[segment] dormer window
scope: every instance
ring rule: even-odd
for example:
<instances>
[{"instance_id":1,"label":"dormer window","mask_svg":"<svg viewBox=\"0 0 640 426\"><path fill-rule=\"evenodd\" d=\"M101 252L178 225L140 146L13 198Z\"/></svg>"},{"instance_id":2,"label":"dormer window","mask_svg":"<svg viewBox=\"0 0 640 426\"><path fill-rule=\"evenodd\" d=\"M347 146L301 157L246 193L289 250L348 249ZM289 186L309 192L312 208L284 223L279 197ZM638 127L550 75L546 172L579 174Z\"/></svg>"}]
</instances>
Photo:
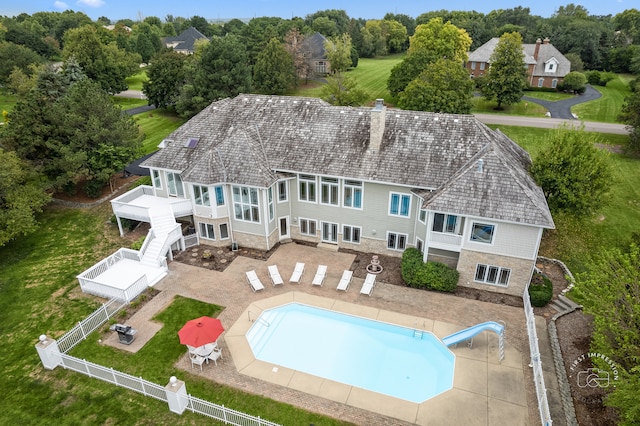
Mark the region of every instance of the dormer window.
<instances>
[{"instance_id":1,"label":"dormer window","mask_svg":"<svg viewBox=\"0 0 640 426\"><path fill-rule=\"evenodd\" d=\"M557 72L558 64L557 60L554 58L552 58L545 62L545 68L544 72L548 73L552 73Z\"/></svg>"}]
</instances>

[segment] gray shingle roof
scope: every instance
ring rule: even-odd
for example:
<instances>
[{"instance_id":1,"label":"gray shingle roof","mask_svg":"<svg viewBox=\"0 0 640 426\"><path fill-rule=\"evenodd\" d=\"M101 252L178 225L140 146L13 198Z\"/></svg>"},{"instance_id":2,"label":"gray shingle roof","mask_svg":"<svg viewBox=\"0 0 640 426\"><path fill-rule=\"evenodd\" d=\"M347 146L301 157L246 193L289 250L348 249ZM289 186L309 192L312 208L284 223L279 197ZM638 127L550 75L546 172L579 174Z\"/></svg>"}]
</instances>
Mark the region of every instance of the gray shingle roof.
<instances>
[{"instance_id":1,"label":"gray shingle roof","mask_svg":"<svg viewBox=\"0 0 640 426\"><path fill-rule=\"evenodd\" d=\"M565 77L571 70L571 63L563 54L550 43L542 43L539 47L538 57L532 75L535 76L546 76ZM553 58L557 59L558 65L553 72L545 72L545 63ZM532 56L533 56L535 50L536 44L525 44L524 47L526 52Z\"/></svg>"},{"instance_id":2,"label":"gray shingle roof","mask_svg":"<svg viewBox=\"0 0 640 426\"><path fill-rule=\"evenodd\" d=\"M469 214L483 208L482 216L549 227L553 225L544 197L526 171L529 162L528 155L502 134L493 131L470 115L441 114L387 109L382 143L378 150L369 149L371 108L336 107L314 98L241 95L235 98L214 102L166 138L175 140L143 163L145 167L169 169L181 172L184 181L203 184L232 183L264 187L271 186L282 172L325 175L403 185L421 190L436 191L441 200L450 183L457 190L446 193L461 198L467 194L467 190L457 184L464 176L471 161L479 155L487 155L486 168L491 171L491 202L486 206L472 207L478 195L459 207L470 209ZM529 208L541 212L524 215L514 207L505 208L506 203L517 205L526 202L518 198L529 197ZM188 137L200 137L196 148L183 147ZM501 151L491 156L487 153ZM531 192L523 194L524 188Z\"/></svg>"},{"instance_id":3,"label":"gray shingle roof","mask_svg":"<svg viewBox=\"0 0 640 426\"><path fill-rule=\"evenodd\" d=\"M475 51L468 53L468 61L491 63L490 59L499 41L499 38L491 38L491 39L479 47ZM523 44L523 51L524 57L523 59L526 65L537 63L533 56L533 50L529 53L526 47L530 45Z\"/></svg>"},{"instance_id":4,"label":"gray shingle roof","mask_svg":"<svg viewBox=\"0 0 640 426\"><path fill-rule=\"evenodd\" d=\"M194 45L197 40L202 39L209 39L194 27L190 27L183 31L180 35L173 37L166 37L162 39L163 43L166 45L172 43L178 42L179 43L172 49L177 50L181 50L190 52L194 52Z\"/></svg>"},{"instance_id":5,"label":"gray shingle roof","mask_svg":"<svg viewBox=\"0 0 640 426\"><path fill-rule=\"evenodd\" d=\"M318 32L315 33L304 38L301 44L301 51L305 53L306 57L309 59L326 59L326 55L324 46L324 42L328 39Z\"/></svg>"}]
</instances>

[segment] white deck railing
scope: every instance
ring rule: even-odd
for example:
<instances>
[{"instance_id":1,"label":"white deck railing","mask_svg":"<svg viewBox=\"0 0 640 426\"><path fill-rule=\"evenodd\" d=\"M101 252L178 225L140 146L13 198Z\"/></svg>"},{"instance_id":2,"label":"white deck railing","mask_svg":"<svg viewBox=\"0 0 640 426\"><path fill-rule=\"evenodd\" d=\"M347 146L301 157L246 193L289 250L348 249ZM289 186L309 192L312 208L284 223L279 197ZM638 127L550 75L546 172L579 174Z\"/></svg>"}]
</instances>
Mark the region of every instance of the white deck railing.
<instances>
[{"instance_id":1,"label":"white deck railing","mask_svg":"<svg viewBox=\"0 0 640 426\"><path fill-rule=\"evenodd\" d=\"M187 199L175 199L170 201L171 208L175 217L179 217L191 215L193 212L193 208L191 200Z\"/></svg>"},{"instance_id":2,"label":"white deck railing","mask_svg":"<svg viewBox=\"0 0 640 426\"><path fill-rule=\"evenodd\" d=\"M543 374L542 364L540 354L536 329L534 311L529 299L528 288L525 287L523 298L524 306L529 342L531 362L533 369L533 375L538 403L539 414L542 426L550 426L552 423Z\"/></svg>"},{"instance_id":3,"label":"white deck railing","mask_svg":"<svg viewBox=\"0 0 640 426\"><path fill-rule=\"evenodd\" d=\"M462 236L448 233L431 232L429 241L432 242L449 245L453 246L460 247L462 243Z\"/></svg>"},{"instance_id":4,"label":"white deck railing","mask_svg":"<svg viewBox=\"0 0 640 426\"><path fill-rule=\"evenodd\" d=\"M188 248L195 246L199 244L199 238L197 233L196 233L184 236L185 249Z\"/></svg>"},{"instance_id":5,"label":"white deck railing","mask_svg":"<svg viewBox=\"0 0 640 426\"><path fill-rule=\"evenodd\" d=\"M116 252L78 275L77 278L80 284L82 291L91 294L106 298L114 298L128 302L133 300L149 286L149 282L145 273L140 274L129 286L123 289L119 289L96 281L96 278L114 266L120 261L126 259L140 262L140 253L131 249L121 248ZM166 257L158 260L158 267L167 270Z\"/></svg>"}]
</instances>

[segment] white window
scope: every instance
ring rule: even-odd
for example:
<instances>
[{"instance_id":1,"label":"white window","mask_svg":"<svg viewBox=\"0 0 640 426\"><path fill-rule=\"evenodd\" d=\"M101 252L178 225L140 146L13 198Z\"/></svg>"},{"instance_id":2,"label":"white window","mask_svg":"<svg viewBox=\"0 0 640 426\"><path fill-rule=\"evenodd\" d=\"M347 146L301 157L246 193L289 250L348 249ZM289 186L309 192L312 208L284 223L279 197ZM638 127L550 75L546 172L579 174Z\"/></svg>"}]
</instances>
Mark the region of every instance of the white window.
<instances>
[{"instance_id":1,"label":"white window","mask_svg":"<svg viewBox=\"0 0 640 426\"><path fill-rule=\"evenodd\" d=\"M362 209L362 201L363 185L361 181L346 180L344 181L343 190L344 193L343 198L343 203L344 207Z\"/></svg>"},{"instance_id":2,"label":"white window","mask_svg":"<svg viewBox=\"0 0 640 426\"><path fill-rule=\"evenodd\" d=\"M485 68L486 63L484 62L480 62L480 70L484 70Z\"/></svg>"},{"instance_id":3,"label":"white window","mask_svg":"<svg viewBox=\"0 0 640 426\"><path fill-rule=\"evenodd\" d=\"M556 88L557 87L558 79L553 79L552 82L551 86L552 88Z\"/></svg>"},{"instance_id":4,"label":"white window","mask_svg":"<svg viewBox=\"0 0 640 426\"><path fill-rule=\"evenodd\" d=\"M198 224L200 225L200 235L202 238L211 239L211 240L215 239L214 225L206 223L202 223Z\"/></svg>"},{"instance_id":5,"label":"white window","mask_svg":"<svg viewBox=\"0 0 640 426\"><path fill-rule=\"evenodd\" d=\"M544 81L544 77L543 79L542 77L538 79L538 87L543 87Z\"/></svg>"},{"instance_id":6,"label":"white window","mask_svg":"<svg viewBox=\"0 0 640 426\"><path fill-rule=\"evenodd\" d=\"M225 202L224 191L222 186L217 186L215 187L216 205L219 206L224 206Z\"/></svg>"},{"instance_id":7,"label":"white window","mask_svg":"<svg viewBox=\"0 0 640 426\"><path fill-rule=\"evenodd\" d=\"M339 183L337 178L321 177L321 204L325 204L339 206Z\"/></svg>"},{"instance_id":8,"label":"white window","mask_svg":"<svg viewBox=\"0 0 640 426\"><path fill-rule=\"evenodd\" d=\"M408 217L410 210L410 203L411 199L409 194L390 193L390 200L389 215L396 216Z\"/></svg>"},{"instance_id":9,"label":"white window","mask_svg":"<svg viewBox=\"0 0 640 426\"><path fill-rule=\"evenodd\" d=\"M406 248L407 234L388 232L387 235L387 248L394 250L403 250Z\"/></svg>"},{"instance_id":10,"label":"white window","mask_svg":"<svg viewBox=\"0 0 640 426\"><path fill-rule=\"evenodd\" d=\"M159 171L157 170L152 170L152 174L153 186L157 189L162 189L162 183Z\"/></svg>"},{"instance_id":11,"label":"white window","mask_svg":"<svg viewBox=\"0 0 640 426\"><path fill-rule=\"evenodd\" d=\"M244 186L233 186L233 196L235 217L237 220L260 223L258 192L257 188L252 188Z\"/></svg>"},{"instance_id":12,"label":"white window","mask_svg":"<svg viewBox=\"0 0 640 426\"><path fill-rule=\"evenodd\" d=\"M167 172L168 189L169 195L173 196L184 197L184 190L181 178L178 173Z\"/></svg>"},{"instance_id":13,"label":"white window","mask_svg":"<svg viewBox=\"0 0 640 426\"><path fill-rule=\"evenodd\" d=\"M314 176L306 175L299 175L299 200L302 201L312 202L316 203L316 179Z\"/></svg>"},{"instance_id":14,"label":"white window","mask_svg":"<svg viewBox=\"0 0 640 426\"><path fill-rule=\"evenodd\" d=\"M435 213L432 227L432 231L444 233L450 233L459 235L461 231L461 225L462 221L460 217L454 215L450 215L438 213Z\"/></svg>"},{"instance_id":15,"label":"white window","mask_svg":"<svg viewBox=\"0 0 640 426\"><path fill-rule=\"evenodd\" d=\"M317 234L316 227L317 229L317 223L315 220L299 218L300 224L300 233L304 235L316 236Z\"/></svg>"},{"instance_id":16,"label":"white window","mask_svg":"<svg viewBox=\"0 0 640 426\"><path fill-rule=\"evenodd\" d=\"M229 238L228 225L227 223L223 223L219 225L220 237L220 239L227 239Z\"/></svg>"},{"instance_id":17,"label":"white window","mask_svg":"<svg viewBox=\"0 0 640 426\"><path fill-rule=\"evenodd\" d=\"M481 264L477 264L474 280L478 282L503 286L507 287L510 275L510 269L497 266Z\"/></svg>"},{"instance_id":18,"label":"white window","mask_svg":"<svg viewBox=\"0 0 640 426\"><path fill-rule=\"evenodd\" d=\"M205 186L195 185L193 187L194 192L195 204L202 206L210 206L209 188Z\"/></svg>"},{"instance_id":19,"label":"white window","mask_svg":"<svg viewBox=\"0 0 640 426\"><path fill-rule=\"evenodd\" d=\"M288 195L287 186L288 182L286 181L281 181L279 182L278 183L278 202L284 202L288 201Z\"/></svg>"},{"instance_id":20,"label":"white window","mask_svg":"<svg viewBox=\"0 0 640 426\"><path fill-rule=\"evenodd\" d=\"M347 225L343 225L343 241L348 242L355 243L360 244L361 229L362 228L358 227Z\"/></svg>"},{"instance_id":21,"label":"white window","mask_svg":"<svg viewBox=\"0 0 640 426\"><path fill-rule=\"evenodd\" d=\"M471 61L470 65L470 69L473 70L477 69L476 68L476 63L475 61Z\"/></svg>"},{"instance_id":22,"label":"white window","mask_svg":"<svg viewBox=\"0 0 640 426\"><path fill-rule=\"evenodd\" d=\"M274 217L274 209L273 196L273 192L272 187L269 187L267 191L268 205L269 222L273 221Z\"/></svg>"},{"instance_id":23,"label":"white window","mask_svg":"<svg viewBox=\"0 0 640 426\"><path fill-rule=\"evenodd\" d=\"M422 239L416 237L416 248L422 253L424 253L424 243Z\"/></svg>"},{"instance_id":24,"label":"white window","mask_svg":"<svg viewBox=\"0 0 640 426\"><path fill-rule=\"evenodd\" d=\"M476 242L486 243L490 244L492 243L495 230L495 226L490 224L478 223L474 223L472 224L470 240Z\"/></svg>"},{"instance_id":25,"label":"white window","mask_svg":"<svg viewBox=\"0 0 640 426\"><path fill-rule=\"evenodd\" d=\"M327 72L326 69L326 63L323 61L319 61L317 62L316 63L316 73L318 73L323 74Z\"/></svg>"},{"instance_id":26,"label":"white window","mask_svg":"<svg viewBox=\"0 0 640 426\"><path fill-rule=\"evenodd\" d=\"M426 210L422 209L420 209L419 214L419 221L422 223L426 223Z\"/></svg>"}]
</instances>

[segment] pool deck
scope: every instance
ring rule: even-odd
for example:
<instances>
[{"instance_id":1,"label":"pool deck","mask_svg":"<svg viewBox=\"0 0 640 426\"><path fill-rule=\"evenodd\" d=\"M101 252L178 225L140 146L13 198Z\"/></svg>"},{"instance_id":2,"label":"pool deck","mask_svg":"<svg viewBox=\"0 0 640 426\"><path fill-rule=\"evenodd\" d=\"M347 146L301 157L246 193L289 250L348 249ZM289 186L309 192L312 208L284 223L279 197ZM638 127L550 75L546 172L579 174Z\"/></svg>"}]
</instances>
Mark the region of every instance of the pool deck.
<instances>
[{"instance_id":1,"label":"pool deck","mask_svg":"<svg viewBox=\"0 0 640 426\"><path fill-rule=\"evenodd\" d=\"M531 370L528 366L528 342L523 309L466 299L450 295L419 290L378 282L370 296L359 294L363 280L354 277L348 292L335 290L343 270L350 268L354 255L290 243L281 245L266 262L238 255L223 273L176 262L169 263L169 275L154 287L162 291L139 310L127 323L138 330L136 339L130 346L117 345L115 335L104 342L132 352L139 350L162 326L149 320L168 305L177 294L226 307L218 316L227 329L219 340L224 355L217 365L205 365L203 371L192 367L186 352L176 365L178 369L234 387L247 392L261 395L314 412L362 425L384 424L389 425L504 425L539 425L536 399ZM440 338L459 330L486 321L504 321L506 325L505 359L500 364L497 353L498 336L492 332L484 332L475 336L471 350L463 343L452 349L456 357L453 388L420 404L398 399L280 367L275 372L273 365L255 359L244 334L262 310L293 301L318 306L377 320L430 331ZM253 293L246 280L245 272L254 268L266 289ZM274 288L268 276L267 265L277 264L285 284ZM318 264L328 265L328 272L322 287L310 285ZM300 284L287 282L296 262L305 262L306 268Z\"/></svg>"}]
</instances>

